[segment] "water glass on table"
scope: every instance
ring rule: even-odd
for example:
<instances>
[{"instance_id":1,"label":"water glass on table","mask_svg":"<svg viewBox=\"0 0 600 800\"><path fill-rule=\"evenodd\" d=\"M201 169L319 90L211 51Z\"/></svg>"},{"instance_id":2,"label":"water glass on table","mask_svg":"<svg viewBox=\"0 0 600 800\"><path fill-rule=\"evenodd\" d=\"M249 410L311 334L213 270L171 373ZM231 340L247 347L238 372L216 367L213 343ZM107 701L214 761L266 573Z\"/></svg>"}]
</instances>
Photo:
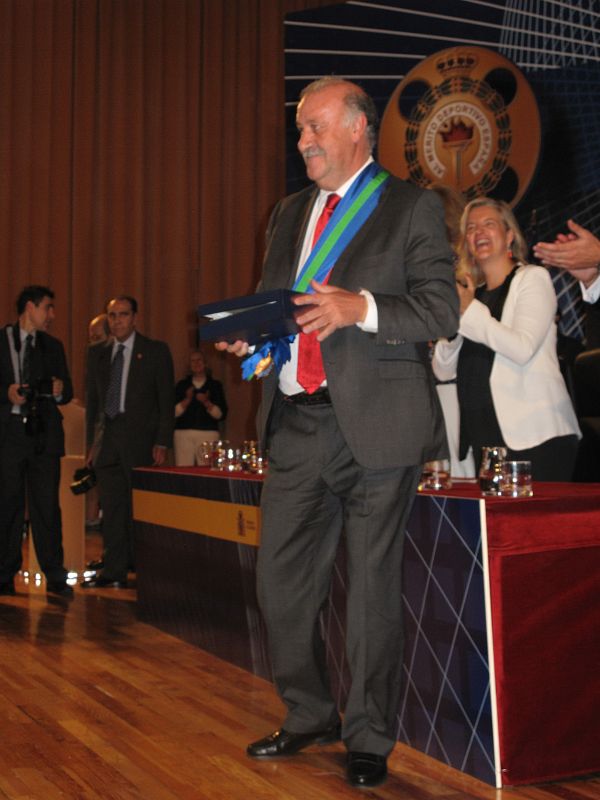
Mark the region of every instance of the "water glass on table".
<instances>
[{"instance_id":1,"label":"water glass on table","mask_svg":"<svg viewBox=\"0 0 600 800\"><path fill-rule=\"evenodd\" d=\"M197 460L199 465L205 467L211 467L212 465L214 442L208 441L204 441L198 446L197 453Z\"/></svg>"},{"instance_id":2,"label":"water glass on table","mask_svg":"<svg viewBox=\"0 0 600 800\"><path fill-rule=\"evenodd\" d=\"M487 446L482 448L482 455L481 464L479 472L479 484L481 491L484 496L498 496L500 493L500 485L502 480L503 468L507 453L506 447L502 446Z\"/></svg>"},{"instance_id":3,"label":"water glass on table","mask_svg":"<svg viewBox=\"0 0 600 800\"><path fill-rule=\"evenodd\" d=\"M436 491L451 488L452 484L450 473L450 463L448 459L440 459L427 462L424 464L421 479L417 489L422 490L432 490Z\"/></svg>"},{"instance_id":4,"label":"water glass on table","mask_svg":"<svg viewBox=\"0 0 600 800\"><path fill-rule=\"evenodd\" d=\"M532 480L532 468L531 461L519 460L505 461L502 468L502 476L500 486L500 495L504 497L528 497L533 495Z\"/></svg>"},{"instance_id":5,"label":"water glass on table","mask_svg":"<svg viewBox=\"0 0 600 800\"><path fill-rule=\"evenodd\" d=\"M262 448L259 442L251 442L253 446L251 450L249 462L249 469L251 473L262 475L266 472L267 466L267 454Z\"/></svg>"},{"instance_id":6,"label":"water glass on table","mask_svg":"<svg viewBox=\"0 0 600 800\"><path fill-rule=\"evenodd\" d=\"M228 440L219 440L213 443L211 461L211 469L218 471L225 471L228 463L228 451L230 448L230 444Z\"/></svg>"}]
</instances>

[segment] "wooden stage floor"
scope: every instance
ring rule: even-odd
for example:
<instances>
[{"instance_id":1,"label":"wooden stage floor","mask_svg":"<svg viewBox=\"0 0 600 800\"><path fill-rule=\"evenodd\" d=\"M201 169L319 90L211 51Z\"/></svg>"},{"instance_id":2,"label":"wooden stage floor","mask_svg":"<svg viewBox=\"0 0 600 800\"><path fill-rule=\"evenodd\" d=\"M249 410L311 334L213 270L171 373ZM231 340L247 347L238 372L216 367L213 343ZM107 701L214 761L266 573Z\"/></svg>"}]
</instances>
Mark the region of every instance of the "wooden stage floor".
<instances>
[{"instance_id":1,"label":"wooden stage floor","mask_svg":"<svg viewBox=\"0 0 600 800\"><path fill-rule=\"evenodd\" d=\"M254 762L245 756L245 744L277 728L283 710L269 683L137 620L135 589L76 591L73 601L47 596L43 586L30 585L19 577L16 597L0 597L0 798L38 800L104 798L158 800L322 800L364 797L415 800L458 800L463 797L490 800L600 800L600 776L565 782L497 790L399 744L390 759L390 779L384 787L364 793L344 783L344 748L340 745L312 749L280 763Z\"/></svg>"}]
</instances>

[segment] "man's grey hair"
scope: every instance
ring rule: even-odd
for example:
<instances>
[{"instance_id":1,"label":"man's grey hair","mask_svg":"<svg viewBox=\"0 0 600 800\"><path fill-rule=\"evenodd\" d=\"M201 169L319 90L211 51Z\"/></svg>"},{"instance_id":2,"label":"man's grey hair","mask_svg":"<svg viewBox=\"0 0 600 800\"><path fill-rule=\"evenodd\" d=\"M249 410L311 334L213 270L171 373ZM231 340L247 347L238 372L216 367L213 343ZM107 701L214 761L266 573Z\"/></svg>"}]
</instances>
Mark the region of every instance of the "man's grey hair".
<instances>
[{"instance_id":1,"label":"man's grey hair","mask_svg":"<svg viewBox=\"0 0 600 800\"><path fill-rule=\"evenodd\" d=\"M359 86L343 78L331 75L320 78L307 85L300 93L300 100L307 96L337 85L345 85L348 89L343 101L349 111L348 123L360 114L364 114L367 121L366 135L371 152L375 149L377 138L378 116L375 105L371 97Z\"/></svg>"}]
</instances>

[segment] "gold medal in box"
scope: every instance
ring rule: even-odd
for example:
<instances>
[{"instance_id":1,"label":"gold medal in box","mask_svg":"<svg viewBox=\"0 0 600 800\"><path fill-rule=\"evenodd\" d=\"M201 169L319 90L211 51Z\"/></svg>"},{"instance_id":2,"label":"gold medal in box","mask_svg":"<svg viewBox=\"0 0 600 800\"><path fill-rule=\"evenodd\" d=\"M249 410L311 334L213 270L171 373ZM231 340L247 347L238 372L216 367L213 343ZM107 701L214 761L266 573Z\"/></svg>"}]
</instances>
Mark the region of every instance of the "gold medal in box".
<instances>
[{"instance_id":1,"label":"gold medal in box","mask_svg":"<svg viewBox=\"0 0 600 800\"><path fill-rule=\"evenodd\" d=\"M531 87L522 73L512 62L494 51L479 47L461 46L444 50L427 58L410 71L391 96L383 116L379 136L378 154L381 164L396 175L423 187L436 183L448 185L463 193L468 200L484 195L504 200L512 207L521 199L535 172L541 145L541 127L537 103Z\"/></svg>"}]
</instances>

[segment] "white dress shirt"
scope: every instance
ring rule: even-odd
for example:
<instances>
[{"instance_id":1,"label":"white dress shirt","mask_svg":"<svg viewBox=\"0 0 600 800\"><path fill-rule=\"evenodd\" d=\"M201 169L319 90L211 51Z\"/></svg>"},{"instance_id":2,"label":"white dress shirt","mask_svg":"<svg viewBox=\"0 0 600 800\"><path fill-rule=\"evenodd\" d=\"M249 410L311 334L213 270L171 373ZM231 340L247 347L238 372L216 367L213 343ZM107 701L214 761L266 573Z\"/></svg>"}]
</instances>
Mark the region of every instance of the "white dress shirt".
<instances>
[{"instance_id":1,"label":"white dress shirt","mask_svg":"<svg viewBox=\"0 0 600 800\"><path fill-rule=\"evenodd\" d=\"M315 228L319 217L325 205L327 197L333 193L343 198L356 178L372 162L374 158L370 157L353 176L334 192L321 189L313 206L305 234L301 252L297 274L299 274L311 252ZM279 390L286 395L292 395L305 391L297 380L298 348L299 336L296 336L290 347L291 351L291 359L283 365L279 377ZM377 333L378 319L376 303L371 293L365 289L361 289L361 294L366 297L368 305L368 312L364 322L357 323L358 327L369 333ZM327 386L324 380L321 386Z\"/></svg>"},{"instance_id":2,"label":"white dress shirt","mask_svg":"<svg viewBox=\"0 0 600 800\"><path fill-rule=\"evenodd\" d=\"M581 288L583 300L588 303L595 304L600 298L600 272L592 284L586 287L582 282L579 282Z\"/></svg>"}]
</instances>

